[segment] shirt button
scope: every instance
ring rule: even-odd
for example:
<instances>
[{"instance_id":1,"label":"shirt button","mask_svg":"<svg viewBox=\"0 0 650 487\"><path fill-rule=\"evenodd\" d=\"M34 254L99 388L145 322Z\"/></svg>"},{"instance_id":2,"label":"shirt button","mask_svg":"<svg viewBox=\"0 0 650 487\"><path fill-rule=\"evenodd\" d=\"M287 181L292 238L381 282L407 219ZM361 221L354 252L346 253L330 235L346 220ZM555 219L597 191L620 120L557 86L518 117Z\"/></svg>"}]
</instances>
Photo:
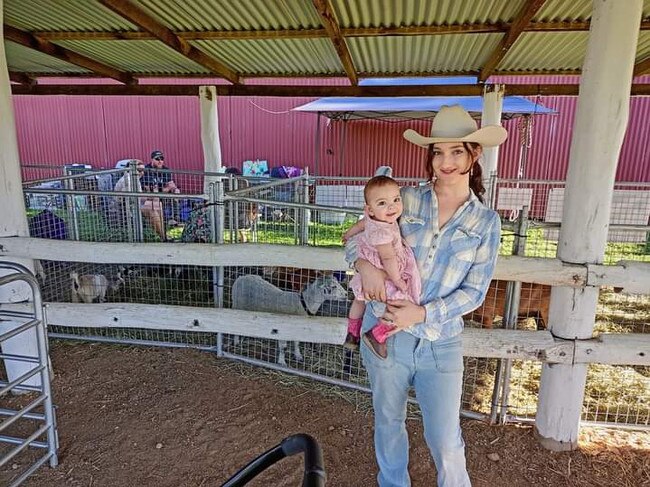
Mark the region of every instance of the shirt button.
<instances>
[{"instance_id":1,"label":"shirt button","mask_svg":"<svg viewBox=\"0 0 650 487\"><path fill-rule=\"evenodd\" d=\"M436 239L438 238L439 234L437 233L433 235L433 238Z\"/></svg>"}]
</instances>

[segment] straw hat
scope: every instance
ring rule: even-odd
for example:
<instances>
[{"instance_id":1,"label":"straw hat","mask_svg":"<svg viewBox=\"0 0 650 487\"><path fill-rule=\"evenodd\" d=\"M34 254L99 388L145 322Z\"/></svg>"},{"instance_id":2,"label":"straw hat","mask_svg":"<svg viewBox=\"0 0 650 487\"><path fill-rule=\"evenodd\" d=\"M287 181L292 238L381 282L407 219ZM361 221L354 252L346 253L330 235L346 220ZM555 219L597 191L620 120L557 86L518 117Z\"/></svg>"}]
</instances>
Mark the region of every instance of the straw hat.
<instances>
[{"instance_id":1,"label":"straw hat","mask_svg":"<svg viewBox=\"0 0 650 487\"><path fill-rule=\"evenodd\" d=\"M431 128L430 137L424 136L411 129L406 130L403 134L404 138L410 142L424 148L433 143L456 142L472 142L477 143L484 147L491 147L498 146L507 139L507 131L499 125L488 125L478 129L476 122L466 110L459 105L443 105L435 116Z\"/></svg>"}]
</instances>

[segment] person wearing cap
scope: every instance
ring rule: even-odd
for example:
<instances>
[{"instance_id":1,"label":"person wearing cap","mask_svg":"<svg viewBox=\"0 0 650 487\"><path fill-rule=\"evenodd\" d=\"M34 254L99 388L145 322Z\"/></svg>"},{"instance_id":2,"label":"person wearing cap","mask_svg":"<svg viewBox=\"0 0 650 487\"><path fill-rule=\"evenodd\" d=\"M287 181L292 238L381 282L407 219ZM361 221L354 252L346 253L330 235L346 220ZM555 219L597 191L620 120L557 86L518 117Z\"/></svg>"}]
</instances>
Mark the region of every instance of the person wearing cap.
<instances>
[{"instance_id":1,"label":"person wearing cap","mask_svg":"<svg viewBox=\"0 0 650 487\"><path fill-rule=\"evenodd\" d=\"M433 120L430 135L422 135L411 129L404 132L405 139L423 149L424 169L428 176L428 185L402 188L403 212L399 222L402 236L414 252L422 283L419 304L406 300L389 300L382 320L393 324L387 343L387 356L383 358L372 350L366 341L361 344L361 353L371 384L375 422L375 449L379 468L378 483L380 487L409 487L408 460L409 444L405 423L409 387L414 387L422 415L425 438L437 468L437 485L441 487L462 487L471 485L467 470L459 417L462 388L463 364L462 343L463 315L479 307L485 297L494 270L500 242L500 220L498 214L484 205L481 160L482 148L499 146L508 136L503 127L493 125L478 129L475 121L460 105L442 107ZM348 261L354 262L362 280L362 287L368 299L386 301L386 274L367 261L357 258L355 248L346 248ZM377 320L368 308L363 317L362 334L373 327Z\"/></svg>"},{"instance_id":2,"label":"person wearing cap","mask_svg":"<svg viewBox=\"0 0 650 487\"><path fill-rule=\"evenodd\" d=\"M165 164L165 160L164 153L160 150L153 150L151 153L151 162L145 166L145 173L142 179L142 185L145 191L152 192L175 193L180 193L179 189L174 182L172 173ZM175 200L164 200L165 207L168 211L167 203L171 206L171 210L172 218L167 223L171 225L175 225L176 221L173 217L176 212L175 209L177 205Z\"/></svg>"}]
</instances>

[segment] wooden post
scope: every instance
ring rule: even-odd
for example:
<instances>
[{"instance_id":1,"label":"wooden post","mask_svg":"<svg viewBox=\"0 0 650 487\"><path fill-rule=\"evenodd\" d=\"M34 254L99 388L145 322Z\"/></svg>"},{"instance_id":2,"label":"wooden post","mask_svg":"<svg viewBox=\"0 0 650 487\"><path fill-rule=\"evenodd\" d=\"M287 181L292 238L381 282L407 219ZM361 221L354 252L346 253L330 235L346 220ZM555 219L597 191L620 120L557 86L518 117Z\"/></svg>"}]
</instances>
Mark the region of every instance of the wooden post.
<instances>
[{"instance_id":1,"label":"wooden post","mask_svg":"<svg viewBox=\"0 0 650 487\"><path fill-rule=\"evenodd\" d=\"M0 220L0 237L19 236L25 237L29 235L28 225L22 190L22 183L17 139L16 134L10 84L4 43L0 42L0 115L0 175L0 206L2 213ZM2 343L2 352L6 354L38 356L38 346L36 332L32 329ZM21 302L31 299L31 290L24 282L0 287L0 302ZM9 382L16 379L30 370L32 366L28 363L5 359L4 362ZM1 332L5 332L20 325L21 321L4 321ZM33 261L29 259L12 258L11 260L26 266L33 270ZM25 381L23 385L40 386L40 379L38 375ZM3 39L3 0L0 0L0 39ZM0 271L0 275L6 275L7 271Z\"/></svg>"},{"instance_id":2,"label":"wooden post","mask_svg":"<svg viewBox=\"0 0 650 487\"><path fill-rule=\"evenodd\" d=\"M503 106L504 85L498 84L489 84L485 86L483 97L483 111L481 121L481 126L490 125L501 125L502 110ZM491 195L494 189L491 187L494 181L491 175L496 174L498 165L499 147L483 148L482 167L483 165L483 179L486 190L486 195Z\"/></svg>"},{"instance_id":3,"label":"wooden post","mask_svg":"<svg viewBox=\"0 0 650 487\"><path fill-rule=\"evenodd\" d=\"M613 0L594 0L590 33L582 74L566 184L562 224L558 248L558 258L563 262L585 264L602 262L607 239L609 216L617 163L628 119L629 97L642 9L642 0L619 1ZM536 430L543 446L554 451L577 449L580 418L587 372L586 365L545 365L542 372L536 421ZM556 287L552 290L549 320L551 333L558 338L584 340L592 337L599 288L587 286L583 289Z\"/></svg>"},{"instance_id":4,"label":"wooden post","mask_svg":"<svg viewBox=\"0 0 650 487\"><path fill-rule=\"evenodd\" d=\"M222 167L222 160L219 133L216 88L213 86L202 86L199 88L200 108L201 130L201 138L204 156L204 172L220 172ZM209 195L209 184L218 181L214 176L204 176L204 194Z\"/></svg>"}]
</instances>

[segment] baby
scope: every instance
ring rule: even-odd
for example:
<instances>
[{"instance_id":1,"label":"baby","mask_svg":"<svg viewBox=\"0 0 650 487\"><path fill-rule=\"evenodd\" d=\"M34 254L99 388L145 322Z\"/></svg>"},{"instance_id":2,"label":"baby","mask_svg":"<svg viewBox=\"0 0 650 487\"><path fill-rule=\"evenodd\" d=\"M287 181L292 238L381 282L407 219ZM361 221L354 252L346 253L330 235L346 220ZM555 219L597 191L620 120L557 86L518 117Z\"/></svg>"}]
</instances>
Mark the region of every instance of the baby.
<instances>
[{"instance_id":1,"label":"baby","mask_svg":"<svg viewBox=\"0 0 650 487\"><path fill-rule=\"evenodd\" d=\"M403 210L399 186L395 180L387 176L376 176L369 180L364 189L365 207L365 217L350 228L343 236L344 242L357 234L357 257L367 260L378 268L382 269L387 273L386 290L388 299L406 299L418 304L421 290L421 282L414 255L409 246L403 243L397 221ZM365 304L360 274L356 274L349 282L355 296L348 315L348 331L344 347L358 351L362 320L365 309ZM373 352L383 358L387 356L387 333L394 327L380 319L377 324L368 332L362 338ZM385 306L373 306L373 314L379 317L383 314Z\"/></svg>"}]
</instances>

